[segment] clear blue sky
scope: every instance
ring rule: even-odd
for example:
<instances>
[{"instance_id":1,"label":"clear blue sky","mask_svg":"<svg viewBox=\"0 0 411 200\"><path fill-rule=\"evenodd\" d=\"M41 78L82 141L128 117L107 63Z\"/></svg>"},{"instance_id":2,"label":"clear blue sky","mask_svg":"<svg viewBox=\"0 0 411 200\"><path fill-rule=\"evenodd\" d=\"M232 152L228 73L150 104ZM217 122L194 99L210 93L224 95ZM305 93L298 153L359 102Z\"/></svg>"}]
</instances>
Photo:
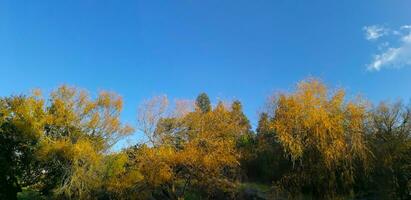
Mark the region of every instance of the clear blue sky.
<instances>
[{"instance_id":1,"label":"clear blue sky","mask_svg":"<svg viewBox=\"0 0 411 200\"><path fill-rule=\"evenodd\" d=\"M93 92L103 89L116 91L124 97L125 102L124 121L135 123L136 106L145 98L159 94L166 94L171 98L195 98L198 93L204 91L208 93L212 100L237 98L243 102L246 113L255 124L257 112L271 92L291 89L296 82L308 76L318 76L332 86L343 86L352 95L360 93L374 102L389 99L394 100L400 98L407 101L411 98L411 42L406 40L411 22L411 1L363 0L342 1L338 0L309 1L295 0L262 1L220 0L148 1L56 0L42 1L2 0L0 6L0 96L27 92L34 87L48 91L64 83L88 89Z\"/></svg>"}]
</instances>

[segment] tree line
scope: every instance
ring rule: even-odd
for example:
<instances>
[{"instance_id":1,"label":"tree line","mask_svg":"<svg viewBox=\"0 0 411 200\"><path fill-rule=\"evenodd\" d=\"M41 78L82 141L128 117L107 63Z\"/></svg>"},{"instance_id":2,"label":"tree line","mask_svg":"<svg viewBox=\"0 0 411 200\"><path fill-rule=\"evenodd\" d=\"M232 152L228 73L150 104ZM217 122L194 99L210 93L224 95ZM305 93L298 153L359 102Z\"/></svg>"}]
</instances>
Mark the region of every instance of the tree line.
<instances>
[{"instance_id":1,"label":"tree line","mask_svg":"<svg viewBox=\"0 0 411 200\"><path fill-rule=\"evenodd\" d=\"M373 105L361 97L347 99L344 89L331 89L318 79L310 78L298 83L293 91L285 93L277 93L271 96L260 114L257 127L254 131L238 100L227 102L219 101L213 107L207 94L202 93L194 100L175 101L172 105L166 96L158 96L147 100L139 106L135 128L119 120L123 104L121 97L111 92L102 92L94 98L86 91L67 86L60 87L44 98L38 90L29 95L19 95L0 98L0 199L304 199L411 199L411 107L399 102L383 102ZM118 151L110 150L118 141L137 131L145 134L146 140Z\"/></svg>"}]
</instances>

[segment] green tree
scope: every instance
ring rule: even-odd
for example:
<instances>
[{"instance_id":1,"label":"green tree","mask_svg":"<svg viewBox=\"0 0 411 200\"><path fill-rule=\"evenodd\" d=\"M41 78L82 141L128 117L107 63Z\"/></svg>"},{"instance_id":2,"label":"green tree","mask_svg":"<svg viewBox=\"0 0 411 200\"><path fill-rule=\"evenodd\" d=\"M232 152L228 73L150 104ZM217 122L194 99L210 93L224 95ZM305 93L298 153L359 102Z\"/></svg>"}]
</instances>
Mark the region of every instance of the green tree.
<instances>
[{"instance_id":1,"label":"green tree","mask_svg":"<svg viewBox=\"0 0 411 200\"><path fill-rule=\"evenodd\" d=\"M36 181L39 174L39 172L35 167L36 163L35 153L40 139L42 124L44 120L43 102L34 97L17 96L13 97L0 99L0 199L16 199L17 192L20 192L22 187L29 185Z\"/></svg>"},{"instance_id":2,"label":"green tree","mask_svg":"<svg viewBox=\"0 0 411 200\"><path fill-rule=\"evenodd\" d=\"M270 130L270 119L267 113L265 112L264 112L260 114L257 129L256 127L256 131L259 136L263 136L264 135L269 134Z\"/></svg>"},{"instance_id":3,"label":"green tree","mask_svg":"<svg viewBox=\"0 0 411 200\"><path fill-rule=\"evenodd\" d=\"M236 100L232 102L231 107L231 112L233 120L237 122L238 123L238 127L240 128L238 132L241 135L251 134L251 127L250 122L245 114L244 114L241 102L237 100Z\"/></svg>"},{"instance_id":4,"label":"green tree","mask_svg":"<svg viewBox=\"0 0 411 200\"><path fill-rule=\"evenodd\" d=\"M282 146L278 141L275 133L271 127L270 129L270 125L273 119L265 112L260 114L258 125L256 129L255 149L254 147L255 156L253 160L249 163L248 170L248 175L250 179L255 181L264 183L269 184L273 182L278 182L282 177L284 175L289 172L289 169L292 168L292 164L289 159L287 159L286 155Z\"/></svg>"},{"instance_id":5,"label":"green tree","mask_svg":"<svg viewBox=\"0 0 411 200\"><path fill-rule=\"evenodd\" d=\"M202 93L197 97L196 102L196 106L204 113L211 111L211 105L210 100L207 94L206 93Z\"/></svg>"}]
</instances>

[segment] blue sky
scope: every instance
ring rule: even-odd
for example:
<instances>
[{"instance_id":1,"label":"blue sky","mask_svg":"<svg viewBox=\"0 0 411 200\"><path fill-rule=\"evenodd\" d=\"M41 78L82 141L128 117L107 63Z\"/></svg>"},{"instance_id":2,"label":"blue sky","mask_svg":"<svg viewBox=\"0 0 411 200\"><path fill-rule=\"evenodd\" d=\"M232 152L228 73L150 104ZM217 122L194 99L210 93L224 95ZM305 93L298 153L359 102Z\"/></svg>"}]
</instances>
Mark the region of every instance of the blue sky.
<instances>
[{"instance_id":1,"label":"blue sky","mask_svg":"<svg viewBox=\"0 0 411 200\"><path fill-rule=\"evenodd\" d=\"M407 26L411 24L411 1L364 0L358 1L325 0L321 1L286 0L268 1L225 1L217 0L201 1L195 0L173 1L115 1L87 0L69 1L45 0L34 1L2 0L0 4L0 96L27 92L33 88L41 88L46 92L62 84L74 85L95 92L103 89L115 91L122 95L125 101L123 120L134 124L138 104L145 98L160 94L166 94L171 98L194 99L199 92L206 91L214 102L218 99L238 99L243 102L246 113L255 124L258 111L271 93L280 90L290 90L296 82L308 76L319 77L332 86L343 86L351 95L362 94L372 101L403 99L407 102L411 97L411 38L407 38L410 30Z\"/></svg>"}]
</instances>

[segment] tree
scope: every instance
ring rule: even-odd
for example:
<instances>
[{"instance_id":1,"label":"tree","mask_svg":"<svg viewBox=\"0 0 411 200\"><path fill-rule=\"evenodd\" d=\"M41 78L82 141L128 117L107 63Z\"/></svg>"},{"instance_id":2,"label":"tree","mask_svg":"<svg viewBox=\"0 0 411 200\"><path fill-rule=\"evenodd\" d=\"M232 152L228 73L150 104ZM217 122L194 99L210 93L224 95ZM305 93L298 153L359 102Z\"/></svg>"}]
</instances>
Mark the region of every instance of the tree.
<instances>
[{"instance_id":1,"label":"tree","mask_svg":"<svg viewBox=\"0 0 411 200\"><path fill-rule=\"evenodd\" d=\"M250 122L246 116L243 111L241 102L238 100L234 100L231 105L231 110L230 112L233 123L236 123L235 126L237 128L236 133L236 150L239 155L239 160L242 170L242 175L252 175L249 173L254 171L256 167L253 162L256 158L256 144L257 146L255 134L252 132Z\"/></svg>"},{"instance_id":2,"label":"tree","mask_svg":"<svg viewBox=\"0 0 411 200\"><path fill-rule=\"evenodd\" d=\"M158 145L151 147L143 146L135 150L135 164L140 170L144 178L145 185L152 195L161 198L175 199L184 197L187 191L191 191L195 190L202 191L202 195L211 197L217 195L220 191L229 192L234 188L235 172L239 165L238 159L239 155L236 150L236 143L242 129L238 127L242 122L239 117L228 109L221 102L212 110L205 112L199 109L188 113L175 115L170 117L160 119L157 124L155 134L161 136Z\"/></svg>"},{"instance_id":3,"label":"tree","mask_svg":"<svg viewBox=\"0 0 411 200\"><path fill-rule=\"evenodd\" d=\"M168 106L169 102L166 96L157 96L145 101L139 106L138 111L138 115L137 119L138 125L139 130L143 132L148 139L151 145L154 146L158 145L160 139L160 135L156 134L155 130L158 123L161 119L167 117L165 116Z\"/></svg>"},{"instance_id":4,"label":"tree","mask_svg":"<svg viewBox=\"0 0 411 200\"><path fill-rule=\"evenodd\" d=\"M46 101L37 90L33 94L0 98L0 199L16 199L31 193L30 199L126 199L238 199L265 196L269 192L261 192L260 183L271 186L272 198L300 198L330 199L355 198L410 199L411 185L411 107L401 104L383 102L373 108L360 98L347 100L343 89L330 90L324 83L316 79L308 79L299 83L293 92L274 95L259 119L255 135L238 99L230 104L219 101L213 108L207 95L202 92L195 101L180 100L170 107L166 96L155 97L143 102L138 111L138 125L140 130L146 134L150 144L140 143L120 151L112 151L112 146L122 138L133 132L132 128L120 120L123 102L120 96L111 92L102 92L92 97L85 91L73 87L63 86L52 92Z\"/></svg>"},{"instance_id":5,"label":"tree","mask_svg":"<svg viewBox=\"0 0 411 200\"><path fill-rule=\"evenodd\" d=\"M254 148L252 148L254 156L249 162L247 166L248 167L247 174L250 179L260 182L270 184L274 182L279 182L284 175L289 172L289 169L293 167L289 159L287 159L284 149L277 139L274 130L270 127L273 120L266 112L260 114L257 128L256 129L256 136Z\"/></svg>"},{"instance_id":6,"label":"tree","mask_svg":"<svg viewBox=\"0 0 411 200\"><path fill-rule=\"evenodd\" d=\"M258 135L258 136L262 136L267 134L271 131L269 123L270 123L270 119L267 113L264 112L260 114L258 124L256 131Z\"/></svg>"},{"instance_id":7,"label":"tree","mask_svg":"<svg viewBox=\"0 0 411 200\"><path fill-rule=\"evenodd\" d=\"M51 98L46 110L47 120L44 126L44 136L41 142L41 148L38 153L39 157L43 160L43 193L51 193L66 198L87 199L94 198L93 194L103 185L101 181L103 170L103 153L105 153L122 137L131 133L133 130L129 125L123 125L120 121L120 114L122 107L122 99L118 95L108 92L101 92L96 99L92 100L86 92L66 86L62 86L50 94Z\"/></svg>"},{"instance_id":8,"label":"tree","mask_svg":"<svg viewBox=\"0 0 411 200\"><path fill-rule=\"evenodd\" d=\"M411 108L405 106L400 102L392 104L383 102L372 110L371 119L369 126L369 141L371 145L374 156L373 163L373 168L370 181L366 183L369 187L365 189L371 190L374 189L378 196L389 199L409 199L411 194L411 112Z\"/></svg>"},{"instance_id":9,"label":"tree","mask_svg":"<svg viewBox=\"0 0 411 200\"><path fill-rule=\"evenodd\" d=\"M190 183L208 193L208 195L216 195L219 190L215 190L219 188L229 192L235 178L234 174L239 166L239 155L236 149L236 143L238 139L238 126L239 122L234 120L228 109L220 102L211 112L204 113L199 111L190 113L184 118L184 132L182 138L187 138L182 146L184 147L180 152L181 163L187 175L185 179L188 184Z\"/></svg>"},{"instance_id":10,"label":"tree","mask_svg":"<svg viewBox=\"0 0 411 200\"><path fill-rule=\"evenodd\" d=\"M39 170L36 168L37 160L35 156L36 151L42 132L42 128L45 118L45 114L43 109L44 103L36 97L17 96L13 97L0 99L0 199L16 199L17 192L20 192L22 187L24 187L34 183L38 180Z\"/></svg>"},{"instance_id":11,"label":"tree","mask_svg":"<svg viewBox=\"0 0 411 200\"><path fill-rule=\"evenodd\" d=\"M105 156L104 161L103 179L103 183L102 194L99 195L99 199L147 199L147 192L141 190L143 183L144 177L140 171L140 167L134 164L135 158L134 151L131 151L135 148L130 148L130 149Z\"/></svg>"},{"instance_id":12,"label":"tree","mask_svg":"<svg viewBox=\"0 0 411 200\"><path fill-rule=\"evenodd\" d=\"M211 109L211 105L210 100L207 94L206 93L202 93L197 97L196 102L196 106L204 113L209 112Z\"/></svg>"},{"instance_id":13,"label":"tree","mask_svg":"<svg viewBox=\"0 0 411 200\"><path fill-rule=\"evenodd\" d=\"M283 176L281 183L283 188L292 192L301 191L311 194L320 198L328 198L338 194L349 194L355 181L354 170L356 161L364 163L367 161L368 148L365 141L365 130L364 125L367 117L366 108L366 104L360 101L350 101L346 102L344 99L345 94L343 90L337 90L333 93L329 93L327 87L321 82L315 79L309 79L299 83L295 92L290 94L280 94L276 97L274 102L275 106L274 116L271 126L284 150L296 167L292 169L288 175Z\"/></svg>"},{"instance_id":14,"label":"tree","mask_svg":"<svg viewBox=\"0 0 411 200\"><path fill-rule=\"evenodd\" d=\"M245 135L250 136L251 132L251 127L250 122L246 116L243 111L241 102L237 100L235 100L231 105L231 112L233 120L238 123L239 131L238 129L238 134L241 135Z\"/></svg>"}]
</instances>

